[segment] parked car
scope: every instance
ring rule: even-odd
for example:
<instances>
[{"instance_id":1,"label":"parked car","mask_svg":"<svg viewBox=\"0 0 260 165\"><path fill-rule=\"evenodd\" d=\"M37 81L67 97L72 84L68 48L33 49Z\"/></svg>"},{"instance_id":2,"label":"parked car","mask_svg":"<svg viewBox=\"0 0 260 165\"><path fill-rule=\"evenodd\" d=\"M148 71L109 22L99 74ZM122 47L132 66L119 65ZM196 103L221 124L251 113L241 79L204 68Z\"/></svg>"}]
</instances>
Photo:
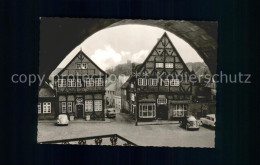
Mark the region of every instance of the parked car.
<instances>
[{"instance_id":1,"label":"parked car","mask_svg":"<svg viewBox=\"0 0 260 165\"><path fill-rule=\"evenodd\" d=\"M208 116L207 114L205 118L200 118L201 124L207 126L214 128L215 128L215 123L216 121L215 114L208 114Z\"/></svg>"},{"instance_id":2,"label":"parked car","mask_svg":"<svg viewBox=\"0 0 260 165\"><path fill-rule=\"evenodd\" d=\"M68 115L64 114L60 114L57 118L57 123L55 124L60 125L68 125L69 123Z\"/></svg>"},{"instance_id":3,"label":"parked car","mask_svg":"<svg viewBox=\"0 0 260 165\"><path fill-rule=\"evenodd\" d=\"M185 118L184 116L180 122L181 124L179 125L187 130L191 129L194 130L199 130L200 126L199 123L194 116L185 116Z\"/></svg>"},{"instance_id":4,"label":"parked car","mask_svg":"<svg viewBox=\"0 0 260 165\"><path fill-rule=\"evenodd\" d=\"M106 112L106 116L109 118L115 118L116 117L116 113L114 108L108 108Z\"/></svg>"}]
</instances>

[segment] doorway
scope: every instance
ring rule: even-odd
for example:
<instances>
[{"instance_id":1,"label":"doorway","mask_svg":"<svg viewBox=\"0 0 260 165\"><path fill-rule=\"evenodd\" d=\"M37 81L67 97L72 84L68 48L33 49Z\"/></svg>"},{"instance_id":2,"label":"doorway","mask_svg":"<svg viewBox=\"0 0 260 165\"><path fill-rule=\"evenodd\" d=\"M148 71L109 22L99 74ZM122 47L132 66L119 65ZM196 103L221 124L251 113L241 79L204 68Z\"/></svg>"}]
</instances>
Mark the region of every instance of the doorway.
<instances>
[{"instance_id":1,"label":"doorway","mask_svg":"<svg viewBox=\"0 0 260 165\"><path fill-rule=\"evenodd\" d=\"M76 105L77 109L76 107L77 111L77 117L79 118L83 118L83 104Z\"/></svg>"},{"instance_id":2,"label":"doorway","mask_svg":"<svg viewBox=\"0 0 260 165\"><path fill-rule=\"evenodd\" d=\"M168 119L168 106L163 105L159 105L157 109L157 113L155 114L157 114L157 118L159 119L166 120Z\"/></svg>"}]
</instances>

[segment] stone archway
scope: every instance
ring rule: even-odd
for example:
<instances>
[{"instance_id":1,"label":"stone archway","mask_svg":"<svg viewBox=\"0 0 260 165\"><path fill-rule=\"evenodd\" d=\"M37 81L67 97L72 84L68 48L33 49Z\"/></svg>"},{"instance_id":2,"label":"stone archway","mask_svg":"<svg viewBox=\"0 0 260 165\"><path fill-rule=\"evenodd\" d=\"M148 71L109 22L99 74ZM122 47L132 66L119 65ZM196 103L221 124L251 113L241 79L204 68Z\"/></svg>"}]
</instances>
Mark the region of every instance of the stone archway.
<instances>
[{"instance_id":1,"label":"stone archway","mask_svg":"<svg viewBox=\"0 0 260 165\"><path fill-rule=\"evenodd\" d=\"M217 63L217 22L195 21L184 21L162 20L144 20L112 19L81 19L73 18L75 19L67 18L41 18L40 49L40 62L43 64L49 64L47 65L40 65L40 74L45 74L49 75L58 65L66 56L67 54L86 39L95 33L103 29L112 27L117 26L129 24L139 24L153 26L161 28L173 33L184 40L193 47L208 66L212 74L216 73Z\"/></svg>"}]
</instances>

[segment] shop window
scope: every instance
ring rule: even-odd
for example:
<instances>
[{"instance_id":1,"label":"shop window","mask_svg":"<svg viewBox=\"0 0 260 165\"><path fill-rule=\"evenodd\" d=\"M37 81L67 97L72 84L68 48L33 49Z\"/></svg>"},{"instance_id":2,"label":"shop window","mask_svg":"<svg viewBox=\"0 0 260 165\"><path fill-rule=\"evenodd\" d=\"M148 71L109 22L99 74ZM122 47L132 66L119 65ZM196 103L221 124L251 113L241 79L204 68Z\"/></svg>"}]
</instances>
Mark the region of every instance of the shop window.
<instances>
[{"instance_id":1,"label":"shop window","mask_svg":"<svg viewBox=\"0 0 260 165\"><path fill-rule=\"evenodd\" d=\"M66 106L66 102L61 102L62 113L66 113L67 107Z\"/></svg>"},{"instance_id":2,"label":"shop window","mask_svg":"<svg viewBox=\"0 0 260 165\"><path fill-rule=\"evenodd\" d=\"M43 102L43 113L51 113L51 103L49 102Z\"/></svg>"},{"instance_id":3,"label":"shop window","mask_svg":"<svg viewBox=\"0 0 260 165\"><path fill-rule=\"evenodd\" d=\"M96 100L95 99L94 104L95 111L102 111L102 100Z\"/></svg>"},{"instance_id":4,"label":"shop window","mask_svg":"<svg viewBox=\"0 0 260 165\"><path fill-rule=\"evenodd\" d=\"M142 118L151 118L155 117L156 114L155 109L156 111L155 104L156 103L140 103L139 108L139 117Z\"/></svg>"},{"instance_id":5,"label":"shop window","mask_svg":"<svg viewBox=\"0 0 260 165\"><path fill-rule=\"evenodd\" d=\"M173 117L183 117L185 112L186 110L187 112L188 106L187 104L174 104L172 105Z\"/></svg>"},{"instance_id":6,"label":"shop window","mask_svg":"<svg viewBox=\"0 0 260 165\"><path fill-rule=\"evenodd\" d=\"M67 102L67 112L70 113L72 112L72 102Z\"/></svg>"},{"instance_id":7,"label":"shop window","mask_svg":"<svg viewBox=\"0 0 260 165\"><path fill-rule=\"evenodd\" d=\"M85 100L85 112L89 112L93 111L93 101L91 100Z\"/></svg>"}]
</instances>

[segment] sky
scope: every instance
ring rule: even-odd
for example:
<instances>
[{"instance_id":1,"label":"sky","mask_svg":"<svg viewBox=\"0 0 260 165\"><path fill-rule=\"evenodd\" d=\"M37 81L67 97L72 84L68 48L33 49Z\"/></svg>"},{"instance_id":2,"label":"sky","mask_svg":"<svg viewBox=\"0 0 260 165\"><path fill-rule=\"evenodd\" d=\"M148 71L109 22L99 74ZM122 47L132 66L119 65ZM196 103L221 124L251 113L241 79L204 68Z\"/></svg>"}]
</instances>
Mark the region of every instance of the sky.
<instances>
[{"instance_id":1,"label":"sky","mask_svg":"<svg viewBox=\"0 0 260 165\"><path fill-rule=\"evenodd\" d=\"M157 42L160 37L166 32L182 58L185 63L190 62L204 62L201 58L193 48L187 43L183 40L172 33L156 27L143 25L121 25L119 26L106 28L95 33L84 41L70 52L58 66L58 68L64 68L75 55L81 50L94 62L102 69L105 70L117 66L115 65L126 63L128 59L132 62L141 63L143 62L152 50L152 49Z\"/></svg>"}]
</instances>

